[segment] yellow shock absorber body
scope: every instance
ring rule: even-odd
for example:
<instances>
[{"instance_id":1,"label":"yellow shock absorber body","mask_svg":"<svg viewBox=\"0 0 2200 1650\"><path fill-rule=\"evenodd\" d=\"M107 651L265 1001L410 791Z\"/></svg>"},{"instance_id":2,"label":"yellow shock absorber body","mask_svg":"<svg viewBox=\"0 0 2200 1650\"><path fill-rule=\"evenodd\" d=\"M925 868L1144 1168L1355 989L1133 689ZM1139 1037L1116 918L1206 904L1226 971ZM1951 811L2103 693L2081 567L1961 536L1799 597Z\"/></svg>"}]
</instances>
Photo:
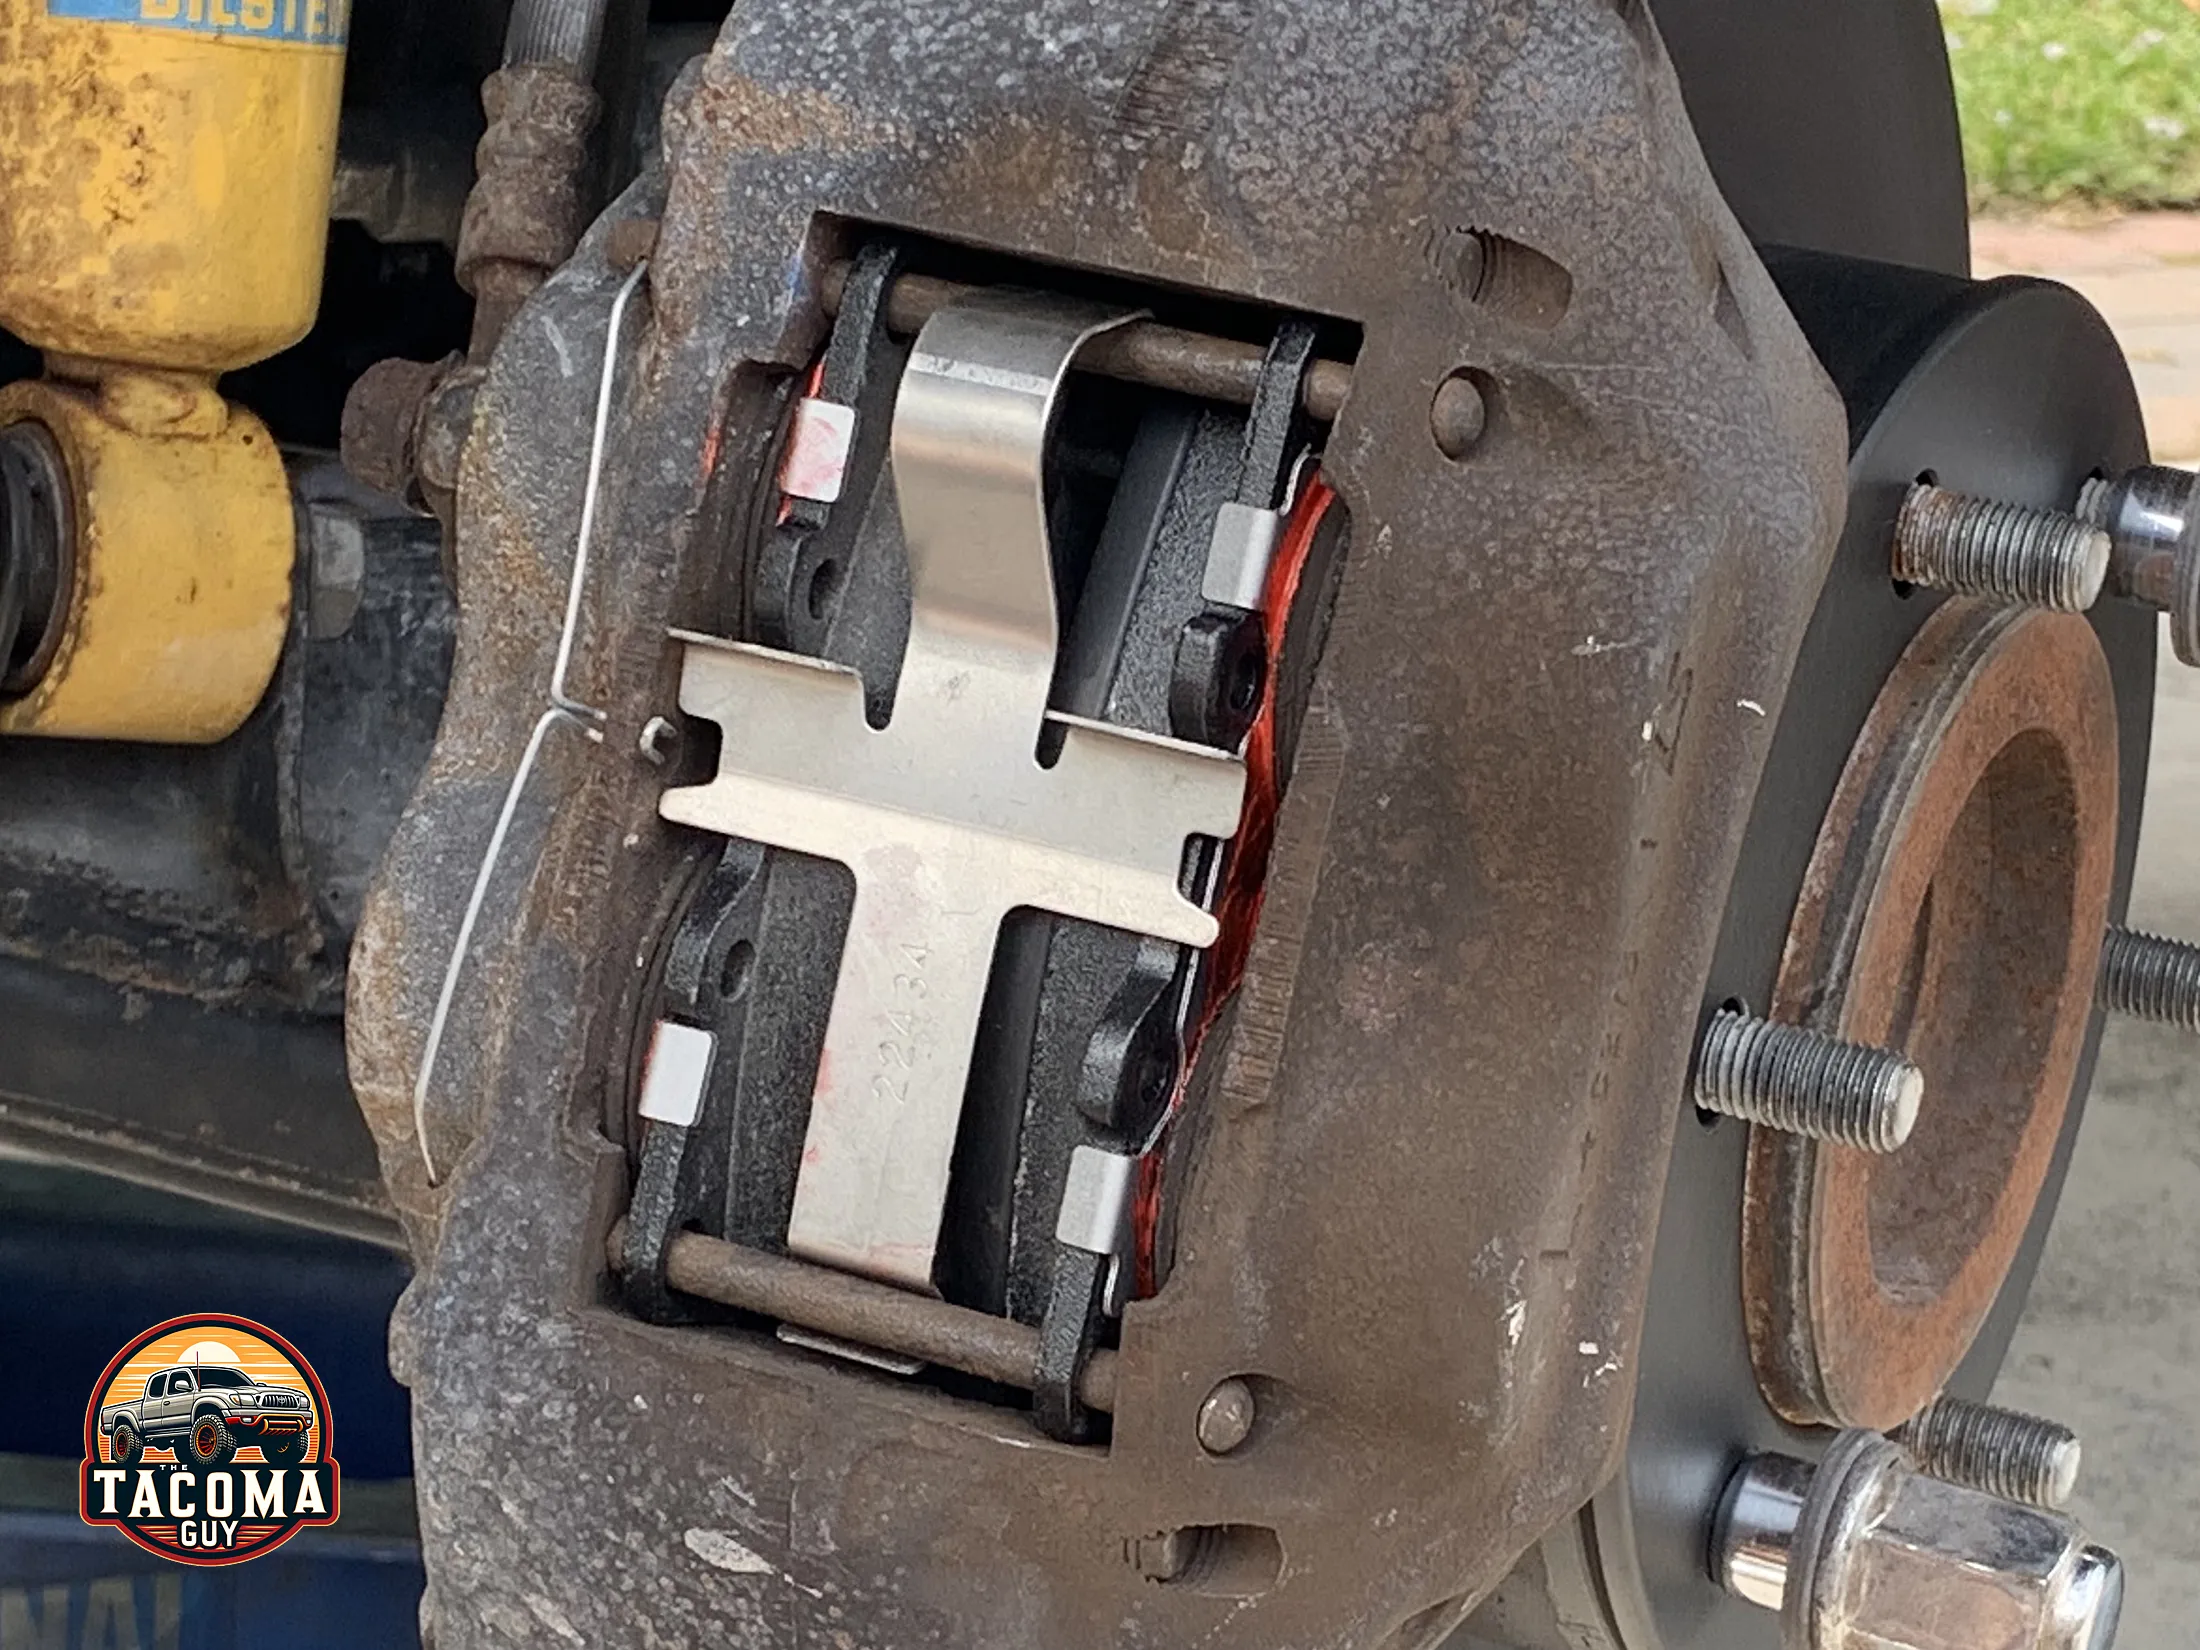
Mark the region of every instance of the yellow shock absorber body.
<instances>
[{"instance_id":1,"label":"yellow shock absorber body","mask_svg":"<svg viewBox=\"0 0 2200 1650\"><path fill-rule=\"evenodd\" d=\"M341 43L349 0L0 0L0 322L47 351L213 374L256 362L298 340L313 322L321 277L343 67Z\"/></svg>"},{"instance_id":2,"label":"yellow shock absorber body","mask_svg":"<svg viewBox=\"0 0 2200 1650\"><path fill-rule=\"evenodd\" d=\"M223 738L248 716L272 677L287 631L295 532L280 454L259 420L214 395L215 375L269 357L306 334L318 307L350 0L0 0L0 323L46 352L49 379L0 396L0 425L27 418L46 426L70 468L72 575L52 667L38 688L0 703L0 732L197 742Z\"/></svg>"}]
</instances>

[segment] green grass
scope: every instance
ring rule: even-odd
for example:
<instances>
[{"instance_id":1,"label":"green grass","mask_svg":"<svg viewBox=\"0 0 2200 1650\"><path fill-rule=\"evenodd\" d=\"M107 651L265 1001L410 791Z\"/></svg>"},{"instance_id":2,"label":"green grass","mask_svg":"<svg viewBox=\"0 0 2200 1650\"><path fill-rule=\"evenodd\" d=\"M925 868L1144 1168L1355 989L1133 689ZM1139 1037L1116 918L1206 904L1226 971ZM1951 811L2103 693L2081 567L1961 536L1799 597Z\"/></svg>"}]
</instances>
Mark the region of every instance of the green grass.
<instances>
[{"instance_id":1,"label":"green grass","mask_svg":"<svg viewBox=\"0 0 2200 1650\"><path fill-rule=\"evenodd\" d=\"M2200 16L2179 0L1940 0L1961 116L1973 205L1983 207L2192 205L2200 202Z\"/></svg>"}]
</instances>

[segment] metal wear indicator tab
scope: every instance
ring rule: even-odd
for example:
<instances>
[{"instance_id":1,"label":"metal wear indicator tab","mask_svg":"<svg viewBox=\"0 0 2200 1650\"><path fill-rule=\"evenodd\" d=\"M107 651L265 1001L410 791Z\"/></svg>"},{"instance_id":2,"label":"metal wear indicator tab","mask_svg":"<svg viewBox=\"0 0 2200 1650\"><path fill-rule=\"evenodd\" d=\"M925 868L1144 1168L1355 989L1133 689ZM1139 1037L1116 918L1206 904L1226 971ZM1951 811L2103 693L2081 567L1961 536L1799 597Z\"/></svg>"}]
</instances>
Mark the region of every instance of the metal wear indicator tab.
<instances>
[{"instance_id":1,"label":"metal wear indicator tab","mask_svg":"<svg viewBox=\"0 0 2200 1650\"><path fill-rule=\"evenodd\" d=\"M175 30L247 41L341 48L347 42L352 0L46 0L49 16Z\"/></svg>"}]
</instances>

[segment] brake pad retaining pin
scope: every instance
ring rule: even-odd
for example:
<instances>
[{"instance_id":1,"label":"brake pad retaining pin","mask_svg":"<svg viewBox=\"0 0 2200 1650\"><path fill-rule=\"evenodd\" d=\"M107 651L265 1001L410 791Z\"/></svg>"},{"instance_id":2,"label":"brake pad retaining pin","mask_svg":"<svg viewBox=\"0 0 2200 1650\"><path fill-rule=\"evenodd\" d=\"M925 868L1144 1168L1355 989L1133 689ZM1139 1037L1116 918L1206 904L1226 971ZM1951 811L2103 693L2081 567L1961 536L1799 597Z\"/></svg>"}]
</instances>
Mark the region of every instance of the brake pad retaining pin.
<instances>
[{"instance_id":1,"label":"brake pad retaining pin","mask_svg":"<svg viewBox=\"0 0 2200 1650\"><path fill-rule=\"evenodd\" d=\"M536 722L511 779L479 865L445 969L413 1090L413 1118L417 1141L430 1186L439 1184L439 1173L427 1139L426 1104L443 1039L477 923L519 804L550 728L561 720L579 727L591 743L601 743L608 712L573 699L567 688L589 560L623 320L629 301L650 267L646 258L637 262L616 291L609 313L586 476L564 616L547 691L547 707Z\"/></svg>"},{"instance_id":2,"label":"brake pad retaining pin","mask_svg":"<svg viewBox=\"0 0 2200 1650\"><path fill-rule=\"evenodd\" d=\"M1265 351L1258 345L1138 318L1093 341L1075 364L1077 371L1242 406L1252 403L1261 381ZM914 336L937 311L989 290L984 287L926 275L899 274L886 290L885 321L896 336ZM1317 357L1309 362L1299 393L1306 415L1321 425L1335 422L1350 392L1354 368L1349 362ZM819 287L825 314L836 315L854 265L845 261L828 267Z\"/></svg>"}]
</instances>

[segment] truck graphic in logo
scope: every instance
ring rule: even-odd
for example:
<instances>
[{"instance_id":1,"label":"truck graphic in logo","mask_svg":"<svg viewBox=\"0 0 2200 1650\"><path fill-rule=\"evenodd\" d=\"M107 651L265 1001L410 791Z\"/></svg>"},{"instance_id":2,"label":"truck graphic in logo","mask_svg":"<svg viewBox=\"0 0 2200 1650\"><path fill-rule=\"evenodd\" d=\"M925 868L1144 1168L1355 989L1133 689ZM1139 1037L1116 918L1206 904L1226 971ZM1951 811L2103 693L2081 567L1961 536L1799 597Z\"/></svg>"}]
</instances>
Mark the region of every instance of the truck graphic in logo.
<instances>
[{"instance_id":1,"label":"truck graphic in logo","mask_svg":"<svg viewBox=\"0 0 2200 1650\"><path fill-rule=\"evenodd\" d=\"M339 1469L332 1453L330 1408L318 1377L303 1356L277 1333L240 1317L207 1315L175 1319L146 1330L114 1356L93 1394L86 1415L80 1510L87 1523L112 1525L150 1552L187 1564L234 1564L270 1551L303 1526L333 1524L338 1514Z\"/></svg>"}]
</instances>

